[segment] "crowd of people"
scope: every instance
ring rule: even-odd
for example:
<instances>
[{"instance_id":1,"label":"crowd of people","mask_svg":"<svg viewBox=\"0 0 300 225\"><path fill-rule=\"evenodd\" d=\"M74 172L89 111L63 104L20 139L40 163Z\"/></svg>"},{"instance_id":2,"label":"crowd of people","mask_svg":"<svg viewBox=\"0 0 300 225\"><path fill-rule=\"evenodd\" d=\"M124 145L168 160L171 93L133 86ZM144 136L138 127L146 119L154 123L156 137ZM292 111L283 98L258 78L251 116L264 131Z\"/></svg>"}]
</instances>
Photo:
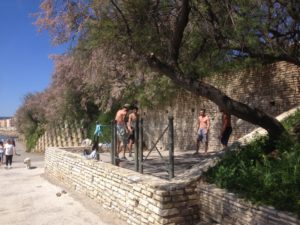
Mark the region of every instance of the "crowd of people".
<instances>
[{"instance_id":1,"label":"crowd of people","mask_svg":"<svg viewBox=\"0 0 300 225\"><path fill-rule=\"evenodd\" d=\"M15 143L14 139L8 139L5 141L0 141L0 164L1 166L4 162L4 156L5 158L5 168L7 169L11 169L12 167L13 154L14 155L16 155L16 150Z\"/></svg>"}]
</instances>

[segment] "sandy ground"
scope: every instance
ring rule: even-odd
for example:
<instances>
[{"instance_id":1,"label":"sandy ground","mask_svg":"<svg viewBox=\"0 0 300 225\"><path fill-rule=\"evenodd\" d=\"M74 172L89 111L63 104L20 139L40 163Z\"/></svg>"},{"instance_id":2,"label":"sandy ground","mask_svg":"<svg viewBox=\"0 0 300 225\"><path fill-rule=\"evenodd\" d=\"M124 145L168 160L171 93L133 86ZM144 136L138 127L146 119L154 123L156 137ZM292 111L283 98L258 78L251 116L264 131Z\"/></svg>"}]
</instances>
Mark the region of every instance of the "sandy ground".
<instances>
[{"instance_id":1,"label":"sandy ground","mask_svg":"<svg viewBox=\"0 0 300 225\"><path fill-rule=\"evenodd\" d=\"M104 209L99 205L93 202L89 198L79 196L78 194L51 183L43 177L44 169L44 159L43 155L28 153L25 152L22 143L17 143L17 152L21 156L14 156L11 169L5 169L3 164L0 167L0 188L1 192L0 197L0 225L104 225L109 224L114 225L125 225L126 223L118 219L116 215L109 211ZM32 169L27 169L22 161L27 157L30 157L32 162ZM59 198L57 194L61 195Z\"/></svg>"}]
</instances>

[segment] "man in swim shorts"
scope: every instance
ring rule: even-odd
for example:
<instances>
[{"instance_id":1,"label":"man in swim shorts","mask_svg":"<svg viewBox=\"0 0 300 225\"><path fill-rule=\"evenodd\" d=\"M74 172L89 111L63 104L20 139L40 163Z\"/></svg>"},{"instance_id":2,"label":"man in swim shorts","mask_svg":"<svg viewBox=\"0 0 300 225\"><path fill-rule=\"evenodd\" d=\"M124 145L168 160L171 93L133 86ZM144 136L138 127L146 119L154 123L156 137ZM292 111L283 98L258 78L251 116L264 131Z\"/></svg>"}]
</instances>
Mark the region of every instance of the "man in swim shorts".
<instances>
[{"instance_id":1,"label":"man in swim shorts","mask_svg":"<svg viewBox=\"0 0 300 225\"><path fill-rule=\"evenodd\" d=\"M206 111L205 109L201 109L200 112L198 119L197 126L198 126L197 141L196 150L195 154L198 154L199 152L200 142L204 143L205 145L205 154L207 153L208 149L208 133L210 126L210 120L208 115L206 115Z\"/></svg>"},{"instance_id":2,"label":"man in swim shorts","mask_svg":"<svg viewBox=\"0 0 300 225\"><path fill-rule=\"evenodd\" d=\"M117 157L119 157L119 153L122 151L123 151L123 155L122 159L126 159L125 154L127 146L128 133L126 124L125 119L126 116L128 112L128 110L130 106L129 104L125 104L121 109L117 111L115 119L116 123L117 133L118 140L117 145Z\"/></svg>"}]
</instances>

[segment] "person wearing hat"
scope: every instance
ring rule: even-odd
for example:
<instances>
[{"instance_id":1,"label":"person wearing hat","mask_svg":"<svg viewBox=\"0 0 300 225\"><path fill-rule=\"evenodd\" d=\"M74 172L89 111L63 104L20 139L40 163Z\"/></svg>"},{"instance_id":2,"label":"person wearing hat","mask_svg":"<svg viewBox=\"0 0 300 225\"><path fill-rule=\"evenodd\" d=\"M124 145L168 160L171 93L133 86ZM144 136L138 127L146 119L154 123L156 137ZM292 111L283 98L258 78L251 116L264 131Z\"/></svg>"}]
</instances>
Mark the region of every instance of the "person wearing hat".
<instances>
[{"instance_id":1,"label":"person wearing hat","mask_svg":"<svg viewBox=\"0 0 300 225\"><path fill-rule=\"evenodd\" d=\"M128 132L125 120L125 118L127 114L130 107L130 105L129 104L125 104L121 109L117 111L115 118L116 124L118 141L117 144L117 157L119 157L119 153L122 151L123 151L123 155L122 159L126 159L125 154L127 146Z\"/></svg>"}]
</instances>

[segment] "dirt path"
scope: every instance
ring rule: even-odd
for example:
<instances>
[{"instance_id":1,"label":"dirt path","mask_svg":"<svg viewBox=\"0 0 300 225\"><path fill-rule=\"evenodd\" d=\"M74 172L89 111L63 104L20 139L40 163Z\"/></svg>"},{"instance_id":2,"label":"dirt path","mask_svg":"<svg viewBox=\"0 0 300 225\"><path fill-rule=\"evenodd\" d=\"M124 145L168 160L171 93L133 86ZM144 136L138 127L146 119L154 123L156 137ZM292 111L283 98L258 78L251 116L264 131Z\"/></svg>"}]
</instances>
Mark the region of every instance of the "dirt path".
<instances>
[{"instance_id":1,"label":"dirt path","mask_svg":"<svg viewBox=\"0 0 300 225\"><path fill-rule=\"evenodd\" d=\"M0 224L3 225L87 225L125 225L126 223L118 219L116 215L102 208L98 205L87 198L79 196L79 195L52 183L43 178L44 168L44 159L43 155L30 153L25 152L22 143L17 143L17 152L21 154L20 156L14 156L13 160L12 169L5 169L3 164L0 167L0 188L1 192L0 197ZM23 161L25 157L30 157L32 162L32 169L26 169ZM58 192L61 196L57 196Z\"/></svg>"}]
</instances>

